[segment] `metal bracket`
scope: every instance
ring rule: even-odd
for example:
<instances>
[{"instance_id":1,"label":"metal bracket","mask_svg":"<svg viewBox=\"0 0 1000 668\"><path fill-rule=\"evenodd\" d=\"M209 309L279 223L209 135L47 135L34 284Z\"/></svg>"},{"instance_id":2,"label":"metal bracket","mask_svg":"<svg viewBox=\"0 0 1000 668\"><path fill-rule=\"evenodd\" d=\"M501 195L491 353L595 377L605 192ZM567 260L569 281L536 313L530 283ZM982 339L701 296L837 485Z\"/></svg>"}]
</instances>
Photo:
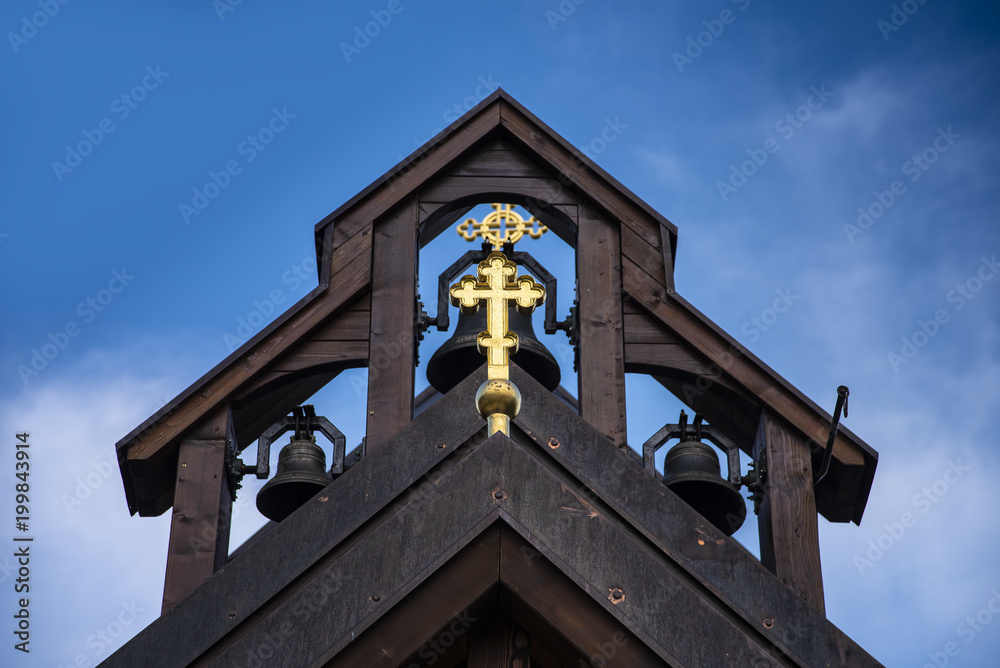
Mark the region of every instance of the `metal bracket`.
<instances>
[{"instance_id":1,"label":"metal bracket","mask_svg":"<svg viewBox=\"0 0 1000 668\"><path fill-rule=\"evenodd\" d=\"M246 474L255 474L258 479L267 479L269 475L270 446L281 435L291 430L295 431L296 436L307 438L317 431L325 435L333 445L333 451L330 471L332 478L343 473L346 444L346 436L324 416L316 416L314 406L308 404L293 408L292 415L283 417L262 433L258 441L257 465L245 465L240 459L236 459L233 468L233 473L239 481Z\"/></svg>"},{"instance_id":2,"label":"metal bracket","mask_svg":"<svg viewBox=\"0 0 1000 668\"><path fill-rule=\"evenodd\" d=\"M727 453L728 475L728 481L737 487L741 484L739 457L739 450L735 443L713 427L702 424L702 418L700 414L696 414L693 427L696 440L707 439L716 445ZM660 449L671 439L687 440L688 429L686 412L682 410L679 419L679 424L667 424L658 431L643 444L643 461L644 467L651 475L656 476L655 465L655 454Z\"/></svg>"}]
</instances>

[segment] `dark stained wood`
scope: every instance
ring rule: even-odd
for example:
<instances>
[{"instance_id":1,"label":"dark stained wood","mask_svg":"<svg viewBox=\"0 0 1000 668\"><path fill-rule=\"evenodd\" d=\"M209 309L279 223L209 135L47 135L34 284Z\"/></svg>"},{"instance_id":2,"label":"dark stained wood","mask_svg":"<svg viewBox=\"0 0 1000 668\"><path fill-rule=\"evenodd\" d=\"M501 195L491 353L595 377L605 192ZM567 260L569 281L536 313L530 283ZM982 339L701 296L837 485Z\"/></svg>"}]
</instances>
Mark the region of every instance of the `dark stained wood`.
<instances>
[{"instance_id":1,"label":"dark stained wood","mask_svg":"<svg viewBox=\"0 0 1000 668\"><path fill-rule=\"evenodd\" d=\"M362 526L394 502L401 505L411 495L428 486L427 474L484 427L484 422L474 407L474 395L486 376L485 368L465 379L392 439L385 447L371 452L329 487L328 502L319 502L316 497L261 537L258 542L194 592L176 608L153 622L140 640L125 645L114 658L121 665L141 665L142 657L157 656L163 665L188 665L266 606L283 591Z\"/></svg>"},{"instance_id":2,"label":"dark stained wood","mask_svg":"<svg viewBox=\"0 0 1000 668\"><path fill-rule=\"evenodd\" d=\"M383 445L387 439L413 419L415 341L414 337L417 246L416 199L411 199L375 225L372 274L371 325L369 363L366 441L368 452Z\"/></svg>"},{"instance_id":3,"label":"dark stained wood","mask_svg":"<svg viewBox=\"0 0 1000 668\"><path fill-rule=\"evenodd\" d=\"M698 583L705 597L717 596L719 606L743 618L750 632L761 632L774 647L808 665L879 665L857 645L787 587L781 586L777 579L732 538L726 538L677 497L593 429L558 402L538 382L515 366L510 377L522 393L522 409L513 423L538 445L538 451L558 462L558 470L573 472L587 502L582 505L556 503L564 516L576 508L585 516L606 504L683 571L692 583ZM613 541L600 541L596 535L574 538L583 546L599 545L617 555L626 550ZM572 530L550 528L543 535L533 521L517 516L519 522L546 537L559 535L561 540L574 541ZM591 549L595 556L581 555L581 567L587 571L589 582L595 582L597 554ZM686 627L699 629L702 637L718 637L692 620ZM529 495L541 514L546 506L535 495ZM775 620L770 630L763 626L764 619ZM710 661L691 665L717 665ZM620 563L615 572L627 571ZM565 554L560 554L561 563L568 561ZM559 447L550 447L553 438Z\"/></svg>"},{"instance_id":4,"label":"dark stained wood","mask_svg":"<svg viewBox=\"0 0 1000 668\"><path fill-rule=\"evenodd\" d=\"M317 224L316 235L323 235L327 226L334 225L333 242L335 248L367 226L373 220L413 195L434 175L440 173L472 147L484 140L490 132L499 126L499 106L495 96L490 96L457 122L435 137Z\"/></svg>"},{"instance_id":5,"label":"dark stained wood","mask_svg":"<svg viewBox=\"0 0 1000 668\"><path fill-rule=\"evenodd\" d=\"M625 257L622 269L624 290L652 316L687 342L730 377L739 388L759 398L766 407L789 422L800 434L817 442L824 442L829 429L830 416L703 315L676 293L669 293L633 262ZM863 482L845 493L856 499L850 512L845 515L842 506L819 506L819 510L829 521L849 521L860 522L867 500L877 455L869 446L848 430L841 428L835 444L833 456L841 467L854 467L865 471L862 476L846 476L840 483L842 487L852 480Z\"/></svg>"},{"instance_id":6,"label":"dark stained wood","mask_svg":"<svg viewBox=\"0 0 1000 668\"><path fill-rule=\"evenodd\" d=\"M551 204L575 204L579 198L567 189L563 188L554 189L551 185L552 179L548 177L520 177L472 176L448 176L435 181L429 186L421 190L420 201L425 204L446 203L459 199L475 196L485 199L497 200L509 193L514 193Z\"/></svg>"},{"instance_id":7,"label":"dark stained wood","mask_svg":"<svg viewBox=\"0 0 1000 668\"><path fill-rule=\"evenodd\" d=\"M427 641L441 635L442 630L450 631L452 636L460 637L498 605L496 586L499 578L498 567L500 556L500 526L494 525L485 531L380 619L378 623L359 636L327 664L325 668L394 668L400 665L423 664L433 659L433 666L441 666L441 653ZM423 648L422 656L417 654Z\"/></svg>"},{"instance_id":8,"label":"dark stained wood","mask_svg":"<svg viewBox=\"0 0 1000 668\"><path fill-rule=\"evenodd\" d=\"M127 475L126 489L134 491L134 498L128 499L131 511L148 516L159 515L171 506L173 487L173 473L180 437L200 419L223 406L250 386L259 374L267 373L273 363L310 334L320 324L345 309L369 288L371 261L371 233L363 232L333 253L336 269L329 286L317 288L171 402L115 446L127 452L123 475Z\"/></svg>"},{"instance_id":9,"label":"dark stained wood","mask_svg":"<svg viewBox=\"0 0 1000 668\"><path fill-rule=\"evenodd\" d=\"M530 668L531 664L530 648L531 640L527 632L505 613L498 612L473 629L469 636L468 649L467 668Z\"/></svg>"},{"instance_id":10,"label":"dark stained wood","mask_svg":"<svg viewBox=\"0 0 1000 668\"><path fill-rule=\"evenodd\" d=\"M574 668L580 665L599 665L609 668L659 668L665 663L625 626L601 607L592 597L561 572L548 558L509 527L504 527L501 533L500 578L511 593L505 607L532 636L532 653L543 647Z\"/></svg>"},{"instance_id":11,"label":"dark stained wood","mask_svg":"<svg viewBox=\"0 0 1000 668\"><path fill-rule=\"evenodd\" d=\"M801 438L767 410L762 413L755 448L755 458L759 459L761 450L766 452L767 484L758 519L762 563L784 583L823 615L825 608L812 471L811 457Z\"/></svg>"},{"instance_id":12,"label":"dark stained wood","mask_svg":"<svg viewBox=\"0 0 1000 668\"><path fill-rule=\"evenodd\" d=\"M503 137L498 135L491 139L484 141L470 157L461 161L446 172L449 176L529 177L551 178L551 174L514 147Z\"/></svg>"},{"instance_id":13,"label":"dark stained wood","mask_svg":"<svg viewBox=\"0 0 1000 668\"><path fill-rule=\"evenodd\" d=\"M502 90L498 89L461 118L321 221L316 225L317 245L333 225L333 247L350 237L370 221L411 195L433 177L446 172L450 165L467 152L480 146L492 150L500 129L510 132L503 140L518 150L529 146L528 158L550 173L558 175L558 183L564 186L572 185L579 192L593 193L599 204L619 221L632 227L655 248L661 248L660 227L665 228L671 238L670 253L675 245L676 227L534 116Z\"/></svg>"},{"instance_id":14,"label":"dark stained wood","mask_svg":"<svg viewBox=\"0 0 1000 668\"><path fill-rule=\"evenodd\" d=\"M620 448L627 448L625 410L624 361L621 303L622 299L620 262L619 229L589 207L581 206L577 248L577 275L579 306L579 356L578 391L580 414Z\"/></svg>"},{"instance_id":15,"label":"dark stained wood","mask_svg":"<svg viewBox=\"0 0 1000 668\"><path fill-rule=\"evenodd\" d=\"M666 285L666 272L663 259L663 251L660 245L654 247L646 240L642 238L631 228L622 225L621 232L621 251L624 257L633 262L649 275L651 279L664 286Z\"/></svg>"},{"instance_id":16,"label":"dark stained wood","mask_svg":"<svg viewBox=\"0 0 1000 668\"><path fill-rule=\"evenodd\" d=\"M661 250L664 264L665 278L665 286L668 292L672 292L675 290L674 275L674 262L676 234L672 232L665 226L660 224L661 240Z\"/></svg>"},{"instance_id":17,"label":"dark stained wood","mask_svg":"<svg viewBox=\"0 0 1000 668\"><path fill-rule=\"evenodd\" d=\"M704 378L691 379L675 376L653 375L653 378L697 413L700 413L709 424L717 428L749 455L752 455L760 408L759 404L749 397L739 392L723 392L724 386L718 382L712 382L703 392L704 382L700 386L698 381ZM662 374L663 370L656 370L654 374ZM718 377L708 377L713 381Z\"/></svg>"},{"instance_id":18,"label":"dark stained wood","mask_svg":"<svg viewBox=\"0 0 1000 668\"><path fill-rule=\"evenodd\" d=\"M232 499L227 485L224 465L228 430L228 411L221 411L192 430L181 442L179 454L165 577L162 613L167 612L190 594L227 561Z\"/></svg>"},{"instance_id":19,"label":"dark stained wood","mask_svg":"<svg viewBox=\"0 0 1000 668\"><path fill-rule=\"evenodd\" d=\"M653 210L607 173L552 131L513 100L505 99L501 107L501 123L513 133L512 141L522 143L529 155L558 174L560 183L586 195L613 220L631 229L660 256L662 285L662 259L660 225L667 227L671 234L676 235L676 227L661 215Z\"/></svg>"},{"instance_id":20,"label":"dark stained wood","mask_svg":"<svg viewBox=\"0 0 1000 668\"><path fill-rule=\"evenodd\" d=\"M274 364L274 371L280 373L297 371L325 364L350 362L368 359L369 351L369 344L368 340L346 341L339 340L335 341L314 340L300 344L293 353Z\"/></svg>"},{"instance_id":21,"label":"dark stained wood","mask_svg":"<svg viewBox=\"0 0 1000 668\"><path fill-rule=\"evenodd\" d=\"M749 665L787 652L798 665L878 665L732 540L697 522L693 511L515 365L512 377L526 399L514 434L533 439L522 446L501 435L473 447L460 445L483 428L471 400L486 371L475 372L388 442L273 529L169 613L152 624L109 660L120 665L134 665L142 657L155 656L166 665L186 665L210 650L220 665L246 664L247 653L273 634L289 639L288 665L312 664L301 651L324 662L373 623L497 519L504 519L596 602L651 647L669 647L671 661L684 665ZM680 637L677 629L691 629L721 641L691 647L697 636ZM614 606L606 596L615 585L626 592L625 600ZM547 444L552 436L562 443L555 450ZM776 620L771 629L761 626L764 618Z\"/></svg>"}]
</instances>

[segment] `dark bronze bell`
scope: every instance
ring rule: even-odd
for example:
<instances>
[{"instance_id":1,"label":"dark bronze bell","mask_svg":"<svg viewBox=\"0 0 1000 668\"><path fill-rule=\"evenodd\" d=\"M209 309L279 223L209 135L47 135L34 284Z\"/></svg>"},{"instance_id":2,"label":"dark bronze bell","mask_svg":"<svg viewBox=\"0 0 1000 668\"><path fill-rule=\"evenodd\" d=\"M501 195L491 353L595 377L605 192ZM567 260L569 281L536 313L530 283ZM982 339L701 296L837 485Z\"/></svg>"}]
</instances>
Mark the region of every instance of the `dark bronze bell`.
<instances>
[{"instance_id":1,"label":"dark bronze bell","mask_svg":"<svg viewBox=\"0 0 1000 668\"><path fill-rule=\"evenodd\" d=\"M286 446L280 451L275 476L262 487L257 496L256 505L261 514L273 521L280 522L331 482L332 478L326 470L326 459L324 451L316 444L314 435L296 434Z\"/></svg>"},{"instance_id":2,"label":"dark bronze bell","mask_svg":"<svg viewBox=\"0 0 1000 668\"><path fill-rule=\"evenodd\" d=\"M452 337L434 352L427 365L427 378L430 384L441 393L446 393L487 361L478 350L477 339L479 333L487 330L487 309L481 307L474 315L459 314L455 331ZM532 316L520 313L514 306L508 310L508 328L519 338L518 351L511 356L511 360L551 391L558 387L561 377L559 366L551 352L537 339L532 326Z\"/></svg>"},{"instance_id":3,"label":"dark bronze bell","mask_svg":"<svg viewBox=\"0 0 1000 668\"><path fill-rule=\"evenodd\" d=\"M686 440L672 447L667 453L664 465L663 483L727 536L736 532L746 519L746 507L742 496L736 487L721 477L719 460L715 452L709 445L697 440Z\"/></svg>"}]
</instances>

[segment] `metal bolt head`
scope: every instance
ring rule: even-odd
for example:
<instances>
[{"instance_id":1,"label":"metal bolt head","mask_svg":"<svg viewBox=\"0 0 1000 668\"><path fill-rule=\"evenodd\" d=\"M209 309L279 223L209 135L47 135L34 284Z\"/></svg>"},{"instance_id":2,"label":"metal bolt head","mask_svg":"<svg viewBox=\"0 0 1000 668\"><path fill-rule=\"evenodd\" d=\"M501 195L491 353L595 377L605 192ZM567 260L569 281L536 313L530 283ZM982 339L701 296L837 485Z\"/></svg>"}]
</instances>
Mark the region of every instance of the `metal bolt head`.
<instances>
[{"instance_id":1,"label":"metal bolt head","mask_svg":"<svg viewBox=\"0 0 1000 668\"><path fill-rule=\"evenodd\" d=\"M504 493L502 490L498 490L494 492L494 498L500 500L504 498Z\"/></svg>"},{"instance_id":2,"label":"metal bolt head","mask_svg":"<svg viewBox=\"0 0 1000 668\"><path fill-rule=\"evenodd\" d=\"M376 593L372 595L371 600L374 602L379 602L381 599L380 595Z\"/></svg>"},{"instance_id":3,"label":"metal bolt head","mask_svg":"<svg viewBox=\"0 0 1000 668\"><path fill-rule=\"evenodd\" d=\"M609 598L616 604L624 599L624 592L619 588L615 588L610 591Z\"/></svg>"}]
</instances>

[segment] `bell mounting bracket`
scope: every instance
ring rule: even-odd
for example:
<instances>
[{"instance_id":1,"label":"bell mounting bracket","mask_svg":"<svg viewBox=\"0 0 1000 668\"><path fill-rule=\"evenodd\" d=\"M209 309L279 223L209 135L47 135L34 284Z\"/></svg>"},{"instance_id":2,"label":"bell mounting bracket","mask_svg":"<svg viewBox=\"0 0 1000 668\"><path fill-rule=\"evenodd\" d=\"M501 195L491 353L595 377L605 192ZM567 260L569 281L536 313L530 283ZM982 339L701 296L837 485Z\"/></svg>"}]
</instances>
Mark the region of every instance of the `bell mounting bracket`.
<instances>
[{"instance_id":1,"label":"bell mounting bracket","mask_svg":"<svg viewBox=\"0 0 1000 668\"><path fill-rule=\"evenodd\" d=\"M270 471L269 466L271 444L287 431L294 431L294 438L304 440L314 439L313 434L318 431L326 436L333 445L332 463L330 473L334 477L343 473L346 444L346 436L325 417L316 415L313 405L308 404L292 408L292 414L278 420L262 433L258 441L256 465L247 465L237 458L231 472L237 479L236 487L244 474L255 474L258 479L268 479Z\"/></svg>"},{"instance_id":2,"label":"bell mounting bracket","mask_svg":"<svg viewBox=\"0 0 1000 668\"><path fill-rule=\"evenodd\" d=\"M695 440L708 440L727 453L728 482L738 489L744 485L752 493L748 498L754 501L754 512L757 513L766 476L766 467L762 456L759 461L750 463L748 474L741 477L739 458L739 448L735 443L711 425L703 425L701 414L696 414L692 426L688 425L686 412L682 410L679 417L679 424L666 424L643 444L643 466L654 477L658 476L655 467L655 456L657 451L663 447L672 439L689 440L689 432Z\"/></svg>"}]
</instances>

